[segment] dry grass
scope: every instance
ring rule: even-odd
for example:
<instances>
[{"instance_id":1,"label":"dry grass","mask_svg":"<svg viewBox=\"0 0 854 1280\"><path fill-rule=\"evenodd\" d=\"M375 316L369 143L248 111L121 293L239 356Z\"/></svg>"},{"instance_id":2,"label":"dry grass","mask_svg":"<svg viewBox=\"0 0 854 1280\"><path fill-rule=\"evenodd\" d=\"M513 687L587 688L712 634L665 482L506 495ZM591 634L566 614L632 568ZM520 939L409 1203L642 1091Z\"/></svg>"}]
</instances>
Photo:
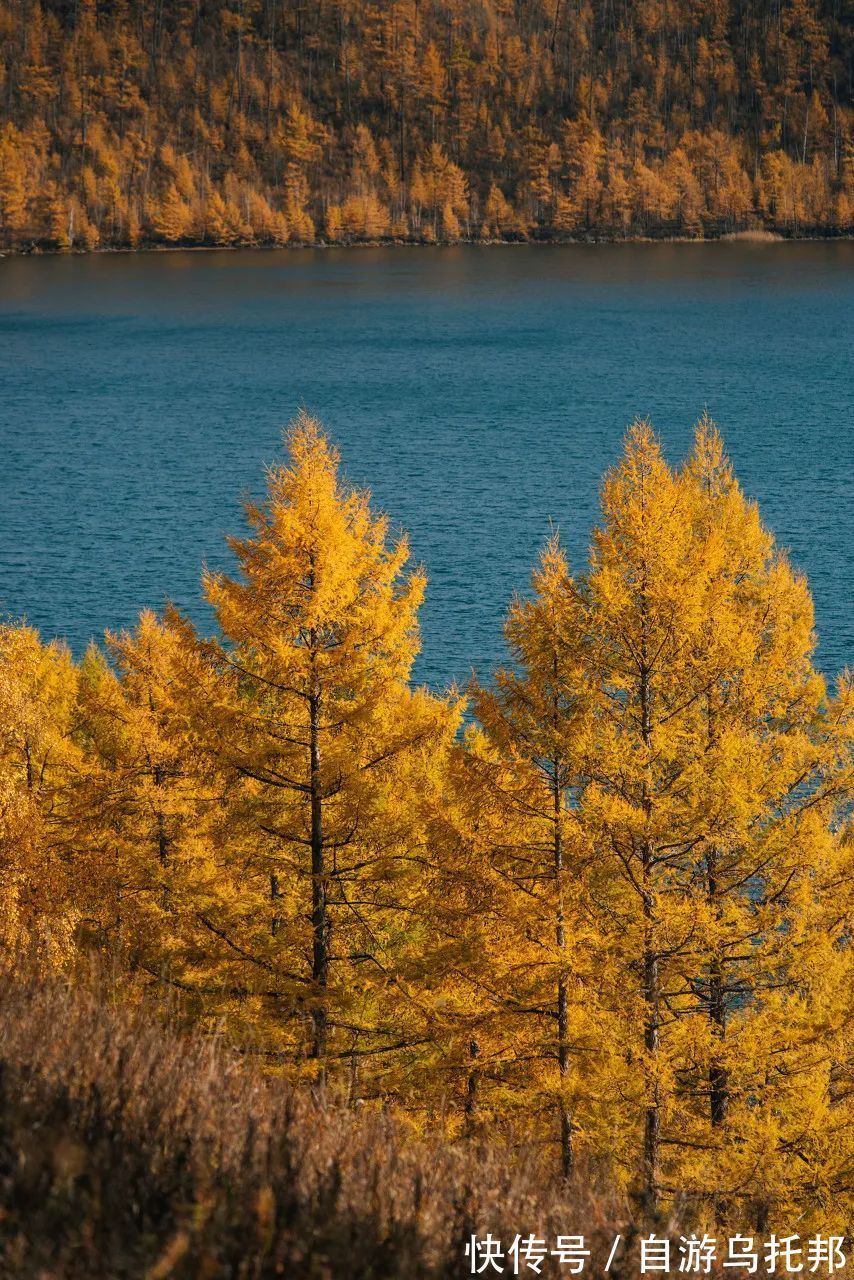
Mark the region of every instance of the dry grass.
<instances>
[{"instance_id":1,"label":"dry grass","mask_svg":"<svg viewBox=\"0 0 854 1280\"><path fill-rule=\"evenodd\" d=\"M49 1280L294 1276L332 1280L449 1277L469 1274L462 1247L470 1232L490 1230L508 1243L515 1233L586 1233L597 1254L607 1251L613 1231L626 1232L624 1205L581 1188L566 1192L533 1153L412 1135L404 1120L388 1113L347 1111L262 1074L221 1043L179 1030L151 1008L128 1009L104 983L75 986L55 978L5 971L0 983L0 1276Z\"/></svg>"},{"instance_id":2,"label":"dry grass","mask_svg":"<svg viewBox=\"0 0 854 1280\"><path fill-rule=\"evenodd\" d=\"M770 243L783 241L784 237L780 234L766 229L756 228L752 229L725 234L720 237L723 241L750 243Z\"/></svg>"}]
</instances>

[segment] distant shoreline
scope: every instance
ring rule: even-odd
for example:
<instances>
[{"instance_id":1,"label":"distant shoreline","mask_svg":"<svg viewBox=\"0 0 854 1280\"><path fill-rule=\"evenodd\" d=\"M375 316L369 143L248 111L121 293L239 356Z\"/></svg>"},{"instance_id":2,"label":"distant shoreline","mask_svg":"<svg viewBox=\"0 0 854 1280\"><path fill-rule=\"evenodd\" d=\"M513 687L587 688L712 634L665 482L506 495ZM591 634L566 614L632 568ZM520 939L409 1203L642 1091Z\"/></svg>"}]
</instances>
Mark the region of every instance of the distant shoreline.
<instances>
[{"instance_id":1,"label":"distant shoreline","mask_svg":"<svg viewBox=\"0 0 854 1280\"><path fill-rule=\"evenodd\" d=\"M746 244L750 245L851 243L854 239L854 233L794 236L763 230L755 230L712 236L646 236L532 237L525 239L480 238L426 241L422 240L389 238L340 242L321 240L282 244L254 243L220 245L196 242L181 244L144 243L136 246L106 245L91 249L79 247L60 249L34 243L29 246L16 246L0 250L0 258L41 257L85 257L111 255L135 255L151 253L224 252L252 251L256 252L318 250L360 250L381 248L424 249L466 247L541 248L588 247L622 245L675 245Z\"/></svg>"}]
</instances>

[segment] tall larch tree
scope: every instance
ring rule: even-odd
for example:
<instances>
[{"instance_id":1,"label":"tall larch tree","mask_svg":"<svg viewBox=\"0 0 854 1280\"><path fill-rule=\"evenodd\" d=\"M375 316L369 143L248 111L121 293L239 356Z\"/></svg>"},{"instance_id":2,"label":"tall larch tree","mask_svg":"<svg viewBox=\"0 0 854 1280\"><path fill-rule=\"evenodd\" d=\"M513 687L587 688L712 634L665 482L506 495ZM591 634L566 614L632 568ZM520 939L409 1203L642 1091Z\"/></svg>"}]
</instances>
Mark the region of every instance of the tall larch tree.
<instances>
[{"instance_id":1,"label":"tall larch tree","mask_svg":"<svg viewBox=\"0 0 854 1280\"><path fill-rule=\"evenodd\" d=\"M685 717L692 715L699 692L693 649L710 623L701 549L693 533L684 487L666 464L650 422L639 419L629 429L622 461L608 474L603 489L603 521L594 534L589 581L593 654L590 673L601 701L590 787L585 796L585 818L601 857L607 860L622 891L613 914L613 925L622 936L624 1035L637 1068L641 1155L640 1198L647 1213L656 1212L662 1187L662 1142L677 1143L681 1116L675 1076L680 1062L679 964L694 944L697 925L693 896L695 834L685 793L685 775L693 763L685 736Z\"/></svg>"},{"instance_id":2,"label":"tall larch tree","mask_svg":"<svg viewBox=\"0 0 854 1280\"><path fill-rule=\"evenodd\" d=\"M256 1018L251 999L247 1010L256 1028L277 1051L307 1062L316 1074L345 1059L354 1074L364 1054L380 1064L425 1036L425 1013L401 975L425 857L412 797L419 768L429 768L429 756L453 731L455 714L451 706L409 685L418 645L417 612L425 586L421 571L408 569L409 550L405 537L390 542L388 519L372 513L367 495L347 488L338 477L338 457L315 420L302 413L287 435L291 462L269 469L267 500L246 508L252 536L230 541L241 575L206 573L203 586L221 627L222 642L200 642L185 623L184 645L203 659L208 675L189 690L200 745L224 779L223 821L212 825L216 867L196 916L207 933L201 970L222 976L224 992L237 986L264 1006Z\"/></svg>"},{"instance_id":3,"label":"tall larch tree","mask_svg":"<svg viewBox=\"0 0 854 1280\"><path fill-rule=\"evenodd\" d=\"M207 811L221 798L207 761L194 752L187 722L189 706L184 695L189 673L178 631L145 610L134 630L106 636L106 652L92 646L80 666L78 736L85 762L74 785L71 810L79 870L76 894L82 929L103 949L113 952L126 966L158 978L166 970L186 928L184 893L204 875L208 845L204 838Z\"/></svg>"},{"instance_id":4,"label":"tall larch tree","mask_svg":"<svg viewBox=\"0 0 854 1280\"><path fill-rule=\"evenodd\" d=\"M596 997L597 973L607 963L585 901L594 891L590 880L591 850L576 813L587 782L586 756L590 743L592 705L586 675L586 603L569 570L557 533L548 541L533 575L531 598L513 602L504 628L512 664L497 671L490 686L475 687L472 704L480 731L471 735L465 766L474 794L476 841L483 852L484 874L492 884L486 970L480 981L490 998L504 1062L493 1062L492 1071L508 1092L515 1086L529 1118L544 1111L555 1116L550 1131L559 1143L561 1171L566 1178L574 1172L576 1131L590 1147L594 1113L592 1077L603 1064L607 1042L606 1019Z\"/></svg>"},{"instance_id":5,"label":"tall larch tree","mask_svg":"<svg viewBox=\"0 0 854 1280\"><path fill-rule=\"evenodd\" d=\"M738 489L712 422L699 424L694 454L681 474L670 471L649 422L636 422L629 431L623 459L605 480L602 524L595 533L589 579L590 681L599 699L581 820L618 891L602 924L623 954L624 1036L636 1067L642 1206L651 1215L679 1189L723 1219L751 1188L765 1187L756 1217L785 1213L805 1155L799 1136L831 1104L829 1076L807 1104L801 1077L818 1066L809 1045L843 1043L846 1002L820 1000L825 1029L820 1036L806 1014L812 973L844 970L850 961L843 933L827 926L828 903L821 886L838 879L847 846L841 831L850 784L850 698L845 684L832 702L812 664L813 618L809 594ZM635 1045L634 1025L642 1027L642 1044Z\"/></svg>"},{"instance_id":6,"label":"tall larch tree","mask_svg":"<svg viewBox=\"0 0 854 1280\"><path fill-rule=\"evenodd\" d=\"M6 949L32 945L56 962L68 956L76 923L72 891L67 820L69 789L81 764L75 737L77 673L69 650L59 642L43 643L36 629L25 625L3 624L0 628L0 936Z\"/></svg>"},{"instance_id":7,"label":"tall larch tree","mask_svg":"<svg viewBox=\"0 0 854 1280\"><path fill-rule=\"evenodd\" d=\"M813 608L805 580L793 570L761 524L756 506L741 494L715 426L705 415L698 424L694 451L683 473L707 576L708 625L694 652L699 693L692 751L696 761L688 780L695 813L698 893L702 894L697 945L682 978L694 997L684 1011L697 1033L692 1052L693 1063L705 1063L705 1080L692 1079L701 1106L695 1145L712 1149L713 1159L698 1164L696 1188L707 1193L721 1214L754 1178L754 1166L761 1161L767 1195L756 1208L761 1219L772 1204L779 1215L789 1208L785 1189L805 1163L795 1133L816 1126L831 1089L807 1046L820 1040L824 1049L843 1032L846 1003L824 997L814 1005L822 1010L823 1032L817 1039L804 1014L809 972L836 973L850 965L836 907L827 900L828 886L839 880L845 855L844 823L851 782L850 693L845 679L832 699L814 665ZM815 1071L814 1121L805 1121L806 1094L797 1079ZM681 1083L691 1089L690 1069Z\"/></svg>"}]
</instances>

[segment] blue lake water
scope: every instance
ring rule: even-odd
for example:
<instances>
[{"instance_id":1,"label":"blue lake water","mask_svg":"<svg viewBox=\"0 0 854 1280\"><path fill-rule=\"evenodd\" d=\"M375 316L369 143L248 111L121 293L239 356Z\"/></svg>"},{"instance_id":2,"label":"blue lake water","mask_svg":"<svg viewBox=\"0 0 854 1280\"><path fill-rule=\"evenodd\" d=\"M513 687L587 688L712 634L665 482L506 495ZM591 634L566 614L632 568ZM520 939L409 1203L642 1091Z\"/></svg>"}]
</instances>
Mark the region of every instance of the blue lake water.
<instances>
[{"instance_id":1,"label":"blue lake water","mask_svg":"<svg viewBox=\"0 0 854 1280\"><path fill-rule=\"evenodd\" d=\"M417 676L437 685L488 669L502 656L501 619L512 591L522 588L551 521L559 523L575 563L584 559L602 472L617 457L625 424L637 413L651 415L674 462L689 448L692 424L704 406L718 419L744 488L759 500L764 518L809 577L816 602L820 664L831 675L852 659L854 559L854 243L801 244L635 245L154 254L0 260L0 612L26 617L47 636L65 636L77 652L105 628L131 625L139 609L171 598L210 628L198 587L200 564L227 565L222 535L241 530L240 495L263 489L262 466L279 455L282 428L301 403L321 417L342 449L347 475L411 534L413 552L430 574Z\"/></svg>"}]
</instances>

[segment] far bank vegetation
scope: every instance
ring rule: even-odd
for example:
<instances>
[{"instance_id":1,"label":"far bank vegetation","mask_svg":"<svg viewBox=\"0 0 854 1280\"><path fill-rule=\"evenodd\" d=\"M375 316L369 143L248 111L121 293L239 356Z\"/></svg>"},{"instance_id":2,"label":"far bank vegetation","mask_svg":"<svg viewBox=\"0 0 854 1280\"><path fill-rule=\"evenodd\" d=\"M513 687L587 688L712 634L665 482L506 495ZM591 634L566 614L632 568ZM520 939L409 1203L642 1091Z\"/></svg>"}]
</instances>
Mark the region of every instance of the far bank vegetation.
<instances>
[{"instance_id":1,"label":"far bank vegetation","mask_svg":"<svg viewBox=\"0 0 854 1280\"><path fill-rule=\"evenodd\" d=\"M1 0L0 7L0 240L8 248L71 249L288 244L712 236L759 229L787 236L851 234L854 223L853 22L839 0L653 0L640 4L545 0L490 4L485 0L321 0L309 5L271 0L149 5L136 1Z\"/></svg>"}]
</instances>

